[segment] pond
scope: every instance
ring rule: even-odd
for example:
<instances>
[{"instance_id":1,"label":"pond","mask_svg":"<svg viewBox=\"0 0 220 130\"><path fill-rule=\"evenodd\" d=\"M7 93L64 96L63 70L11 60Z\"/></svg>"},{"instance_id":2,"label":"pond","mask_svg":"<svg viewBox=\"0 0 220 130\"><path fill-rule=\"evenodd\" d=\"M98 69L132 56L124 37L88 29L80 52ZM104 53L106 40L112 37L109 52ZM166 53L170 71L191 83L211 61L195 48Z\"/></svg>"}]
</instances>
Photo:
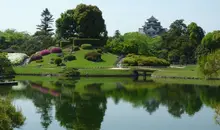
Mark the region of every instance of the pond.
<instances>
[{"instance_id":1,"label":"pond","mask_svg":"<svg viewBox=\"0 0 220 130\"><path fill-rule=\"evenodd\" d=\"M154 130L203 130L220 130L220 125L217 124L220 123L220 88L211 86L174 84L158 83L151 81L144 82L140 81L134 81L128 78L84 78L71 80L67 80L51 78L31 78L25 81L21 78L18 85L14 86L0 87L0 93L1 97L8 96L12 99L14 105L21 110L26 119L25 125L20 130L64 130L68 129L81 130L143 130L147 129Z\"/></svg>"}]
</instances>

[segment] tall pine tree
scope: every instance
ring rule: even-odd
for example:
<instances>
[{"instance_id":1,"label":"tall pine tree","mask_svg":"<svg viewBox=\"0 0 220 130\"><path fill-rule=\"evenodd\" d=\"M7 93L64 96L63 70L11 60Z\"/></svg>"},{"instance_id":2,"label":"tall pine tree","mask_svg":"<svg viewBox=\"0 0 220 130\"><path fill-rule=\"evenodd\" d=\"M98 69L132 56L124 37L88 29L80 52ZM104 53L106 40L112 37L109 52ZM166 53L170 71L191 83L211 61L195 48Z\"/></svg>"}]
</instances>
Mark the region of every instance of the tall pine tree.
<instances>
[{"instance_id":1,"label":"tall pine tree","mask_svg":"<svg viewBox=\"0 0 220 130\"><path fill-rule=\"evenodd\" d=\"M47 8L44 10L43 11L41 15L42 19L41 20L41 24L36 26L38 27L37 28L39 31L36 32L35 35L44 35L51 36L53 35L53 31L54 29L52 27L54 20L53 16Z\"/></svg>"}]
</instances>

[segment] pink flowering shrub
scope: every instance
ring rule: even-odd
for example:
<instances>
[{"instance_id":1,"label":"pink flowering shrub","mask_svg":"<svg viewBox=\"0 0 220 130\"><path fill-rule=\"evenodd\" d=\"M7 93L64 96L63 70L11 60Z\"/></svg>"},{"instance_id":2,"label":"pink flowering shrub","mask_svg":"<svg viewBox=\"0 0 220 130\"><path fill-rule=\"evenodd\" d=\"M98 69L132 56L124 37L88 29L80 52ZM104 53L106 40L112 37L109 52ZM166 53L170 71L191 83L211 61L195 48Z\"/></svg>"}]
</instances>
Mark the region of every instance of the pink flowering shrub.
<instances>
[{"instance_id":1,"label":"pink flowering shrub","mask_svg":"<svg viewBox=\"0 0 220 130\"><path fill-rule=\"evenodd\" d=\"M42 50L40 53L41 56L49 55L50 53L50 51L48 50Z\"/></svg>"},{"instance_id":2,"label":"pink flowering shrub","mask_svg":"<svg viewBox=\"0 0 220 130\"><path fill-rule=\"evenodd\" d=\"M62 53L62 52L61 48L57 47L53 47L55 48L51 48L51 53Z\"/></svg>"},{"instance_id":3,"label":"pink flowering shrub","mask_svg":"<svg viewBox=\"0 0 220 130\"><path fill-rule=\"evenodd\" d=\"M37 55L35 54L31 56L31 61L41 60L42 58L42 56L41 55Z\"/></svg>"}]
</instances>

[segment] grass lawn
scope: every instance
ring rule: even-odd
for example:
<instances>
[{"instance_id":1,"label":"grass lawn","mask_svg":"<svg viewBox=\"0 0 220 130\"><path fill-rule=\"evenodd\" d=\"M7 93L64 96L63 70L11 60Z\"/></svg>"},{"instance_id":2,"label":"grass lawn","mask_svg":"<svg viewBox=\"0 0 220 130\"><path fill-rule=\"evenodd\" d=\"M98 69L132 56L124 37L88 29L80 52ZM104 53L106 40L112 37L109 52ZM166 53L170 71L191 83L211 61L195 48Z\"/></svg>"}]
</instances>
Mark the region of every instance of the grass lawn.
<instances>
[{"instance_id":1,"label":"grass lawn","mask_svg":"<svg viewBox=\"0 0 220 130\"><path fill-rule=\"evenodd\" d=\"M101 62L95 62L89 61L85 59L84 60L84 55L88 52L93 51L95 50L81 50L76 52L75 51L76 60L70 62L66 62L67 67L82 68L90 68L97 67L95 68L102 67L114 67L114 65L117 59L117 55L114 55L110 53L103 53L102 56L103 61Z\"/></svg>"},{"instance_id":2,"label":"grass lawn","mask_svg":"<svg viewBox=\"0 0 220 130\"><path fill-rule=\"evenodd\" d=\"M122 70L108 69L81 69L79 70L81 75L131 75L132 73L132 71L130 70Z\"/></svg>"},{"instance_id":3,"label":"grass lawn","mask_svg":"<svg viewBox=\"0 0 220 130\"><path fill-rule=\"evenodd\" d=\"M156 71L152 74L155 76L161 76L176 77L191 77L196 78L200 77L199 73L198 73L196 65L190 65L188 66L187 66L183 68L161 68L157 70L159 71Z\"/></svg>"},{"instance_id":4,"label":"grass lawn","mask_svg":"<svg viewBox=\"0 0 220 130\"><path fill-rule=\"evenodd\" d=\"M109 68L114 67L114 65L117 59L117 55L114 55L110 53L103 53L102 56L103 61L101 62L94 62L84 59L84 56L87 52L94 51L96 50L82 50L82 49L72 54L76 56L76 60L68 62L63 62L65 63L67 68L71 67L76 68L88 68L92 69L96 68ZM58 67L54 64L51 64L50 62L52 58L55 59L58 57L57 54L51 54L43 57L43 62L39 63L36 63L36 61L31 62L31 63L26 66L22 66L14 67L15 72L18 74L56 74L62 71L62 67ZM120 71L114 70L116 71L106 70L98 70L94 72L91 72L90 70L86 71L88 72L82 71L82 73L90 73L94 74L95 73L99 74L108 73L115 73L113 72L119 73L124 72L126 71ZM64 56L65 56L69 53L66 51L64 51Z\"/></svg>"},{"instance_id":5,"label":"grass lawn","mask_svg":"<svg viewBox=\"0 0 220 130\"><path fill-rule=\"evenodd\" d=\"M17 75L18 74L57 74L62 71L62 68L60 67L43 67L31 66L27 66L23 67L19 66L20 67L14 67L14 69Z\"/></svg>"}]
</instances>

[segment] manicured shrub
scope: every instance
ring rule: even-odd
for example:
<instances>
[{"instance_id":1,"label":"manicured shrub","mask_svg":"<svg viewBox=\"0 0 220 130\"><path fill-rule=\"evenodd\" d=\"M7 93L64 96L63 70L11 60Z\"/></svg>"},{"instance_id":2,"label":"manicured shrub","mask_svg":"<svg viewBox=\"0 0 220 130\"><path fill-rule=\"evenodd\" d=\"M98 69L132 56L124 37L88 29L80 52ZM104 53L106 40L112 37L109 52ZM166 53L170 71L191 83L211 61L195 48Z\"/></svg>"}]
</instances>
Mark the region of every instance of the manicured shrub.
<instances>
[{"instance_id":1,"label":"manicured shrub","mask_svg":"<svg viewBox=\"0 0 220 130\"><path fill-rule=\"evenodd\" d=\"M51 53L62 53L62 49L58 47L55 47L51 48Z\"/></svg>"},{"instance_id":2,"label":"manicured shrub","mask_svg":"<svg viewBox=\"0 0 220 130\"><path fill-rule=\"evenodd\" d=\"M123 64L130 66L136 66L137 65L137 61L133 58L128 57L123 59Z\"/></svg>"},{"instance_id":3,"label":"manicured shrub","mask_svg":"<svg viewBox=\"0 0 220 130\"><path fill-rule=\"evenodd\" d=\"M76 60L76 57L73 55L69 55L64 57L64 61L71 61Z\"/></svg>"},{"instance_id":4,"label":"manicured shrub","mask_svg":"<svg viewBox=\"0 0 220 130\"><path fill-rule=\"evenodd\" d=\"M90 44L83 44L82 43L81 48L87 50L92 49L92 45Z\"/></svg>"},{"instance_id":5,"label":"manicured shrub","mask_svg":"<svg viewBox=\"0 0 220 130\"><path fill-rule=\"evenodd\" d=\"M41 58L40 60L36 60L36 63L42 63L43 61Z\"/></svg>"},{"instance_id":6,"label":"manicured shrub","mask_svg":"<svg viewBox=\"0 0 220 130\"><path fill-rule=\"evenodd\" d=\"M168 66L171 64L169 62L163 59L160 59L156 57L145 57L143 58L144 57L137 59L138 66Z\"/></svg>"},{"instance_id":7,"label":"manicured shrub","mask_svg":"<svg viewBox=\"0 0 220 130\"><path fill-rule=\"evenodd\" d=\"M35 54L31 56L31 60L29 61L33 61L40 60L42 59L42 56L40 55Z\"/></svg>"},{"instance_id":8,"label":"manicured shrub","mask_svg":"<svg viewBox=\"0 0 220 130\"><path fill-rule=\"evenodd\" d=\"M97 52L88 52L87 55L86 53L84 58L90 61L94 61L97 62L103 60L101 58L101 54Z\"/></svg>"},{"instance_id":9,"label":"manicured shrub","mask_svg":"<svg viewBox=\"0 0 220 130\"><path fill-rule=\"evenodd\" d=\"M48 50L42 50L40 53L41 56L49 55L50 53L50 51Z\"/></svg>"},{"instance_id":10,"label":"manicured shrub","mask_svg":"<svg viewBox=\"0 0 220 130\"><path fill-rule=\"evenodd\" d=\"M79 51L81 49L77 46L74 46L73 49L73 51Z\"/></svg>"},{"instance_id":11,"label":"manicured shrub","mask_svg":"<svg viewBox=\"0 0 220 130\"><path fill-rule=\"evenodd\" d=\"M56 58L54 62L58 67L62 62L62 59L60 58Z\"/></svg>"},{"instance_id":12,"label":"manicured shrub","mask_svg":"<svg viewBox=\"0 0 220 130\"><path fill-rule=\"evenodd\" d=\"M101 54L103 52L102 49L97 49L97 52Z\"/></svg>"},{"instance_id":13,"label":"manicured shrub","mask_svg":"<svg viewBox=\"0 0 220 130\"><path fill-rule=\"evenodd\" d=\"M169 66L170 64L169 62L163 59L162 59L155 57L150 57L142 56L131 54L128 55L128 57L127 55L125 59L124 57L123 64L130 66L138 66L136 65L141 66Z\"/></svg>"}]
</instances>

